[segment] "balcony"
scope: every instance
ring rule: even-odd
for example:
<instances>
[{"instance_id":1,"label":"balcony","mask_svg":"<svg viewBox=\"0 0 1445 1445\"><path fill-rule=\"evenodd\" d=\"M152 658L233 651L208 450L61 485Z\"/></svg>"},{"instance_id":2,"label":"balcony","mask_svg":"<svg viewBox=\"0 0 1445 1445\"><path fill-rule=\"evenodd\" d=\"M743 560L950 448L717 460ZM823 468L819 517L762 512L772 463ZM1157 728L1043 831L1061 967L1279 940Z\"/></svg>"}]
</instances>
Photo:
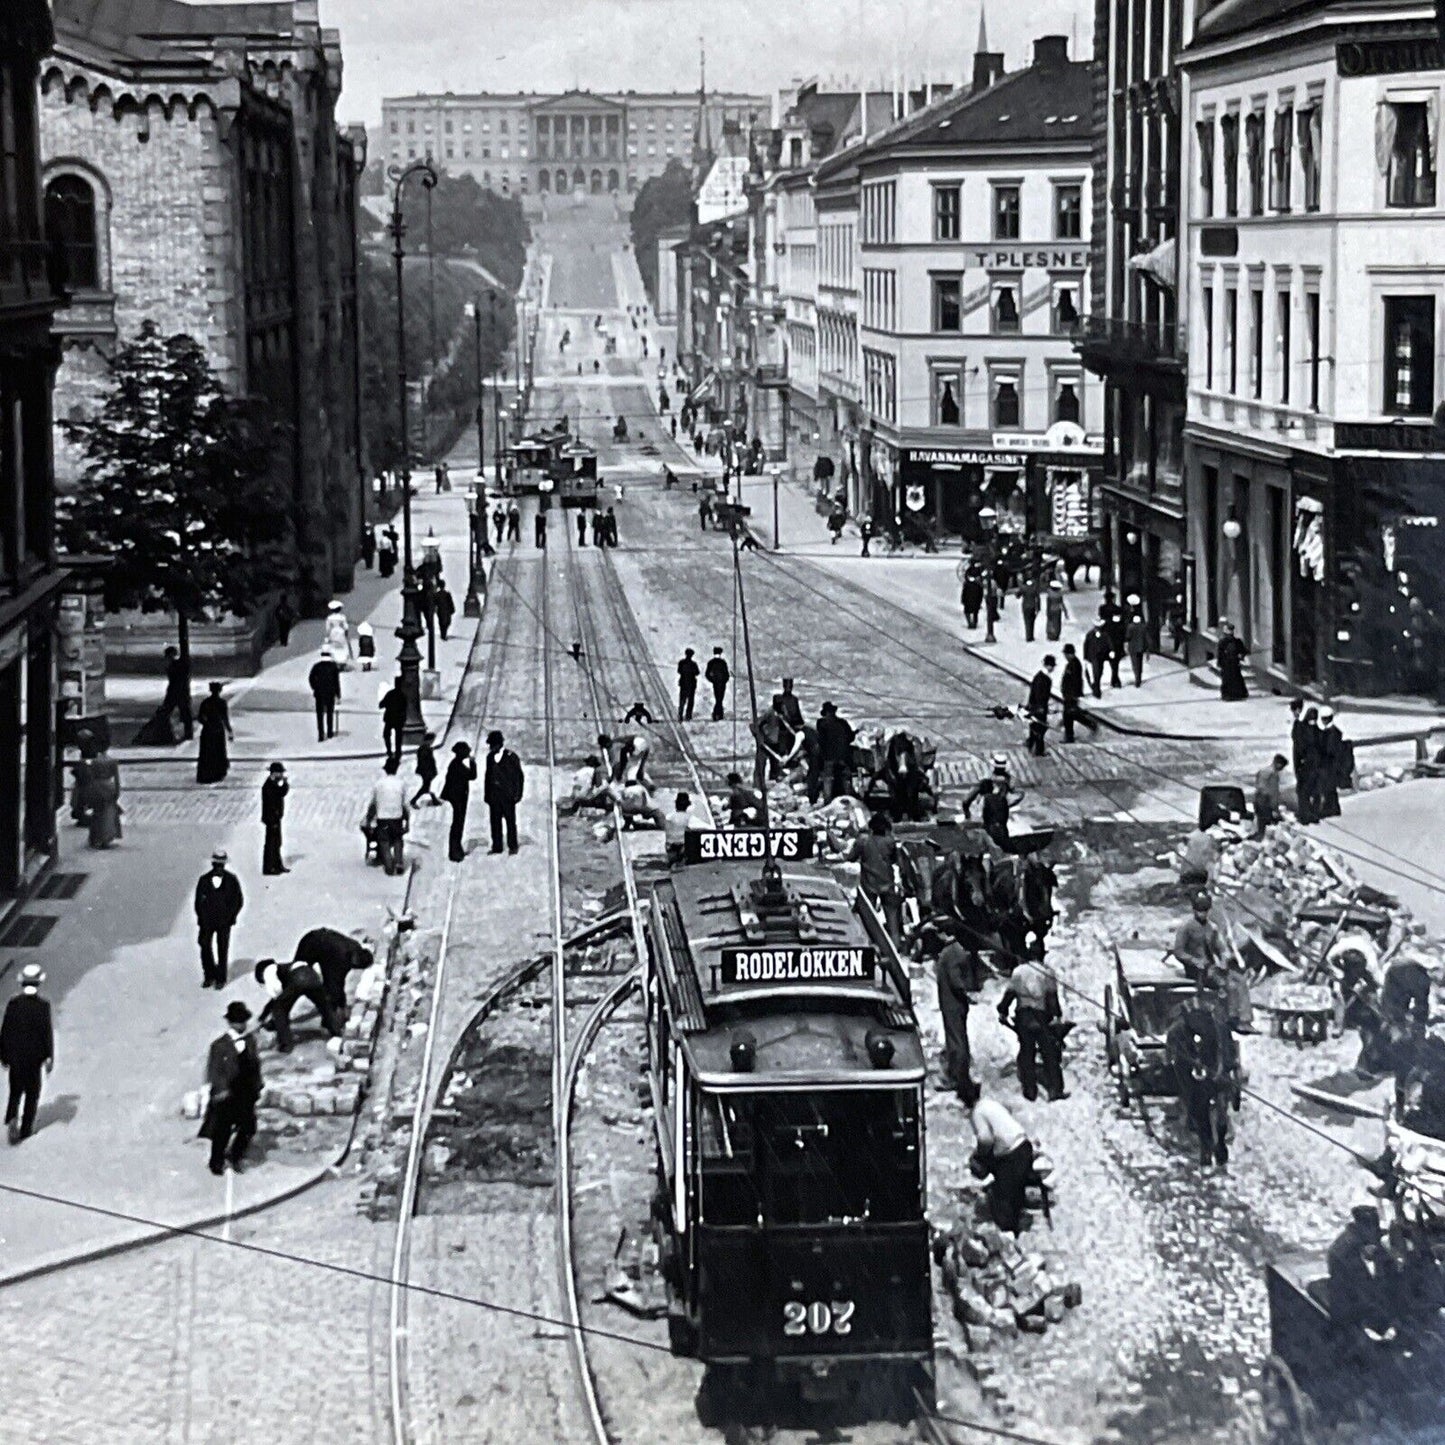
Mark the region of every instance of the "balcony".
<instances>
[{"instance_id":1,"label":"balcony","mask_svg":"<svg viewBox=\"0 0 1445 1445\"><path fill-rule=\"evenodd\" d=\"M754 368L754 381L759 388L784 388L788 382L788 369L786 361L773 361L759 361Z\"/></svg>"},{"instance_id":2,"label":"balcony","mask_svg":"<svg viewBox=\"0 0 1445 1445\"><path fill-rule=\"evenodd\" d=\"M1187 355L1187 334L1182 326L1139 322L1104 316L1089 316L1073 329L1074 346L1087 367L1100 375L1124 368L1149 368L1177 375L1181 387Z\"/></svg>"}]
</instances>

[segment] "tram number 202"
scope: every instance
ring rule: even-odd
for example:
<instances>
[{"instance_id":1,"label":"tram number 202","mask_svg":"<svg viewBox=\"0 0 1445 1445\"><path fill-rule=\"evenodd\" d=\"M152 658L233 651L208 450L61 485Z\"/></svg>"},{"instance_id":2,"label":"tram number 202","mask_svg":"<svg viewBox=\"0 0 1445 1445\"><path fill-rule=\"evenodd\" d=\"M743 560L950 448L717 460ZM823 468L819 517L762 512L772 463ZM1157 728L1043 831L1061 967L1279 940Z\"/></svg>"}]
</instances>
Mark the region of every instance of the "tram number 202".
<instances>
[{"instance_id":1,"label":"tram number 202","mask_svg":"<svg viewBox=\"0 0 1445 1445\"><path fill-rule=\"evenodd\" d=\"M831 1334L842 1336L850 1334L855 1307L854 1301L810 1302L792 1300L783 1303L783 1333L791 1338L807 1335L820 1336Z\"/></svg>"}]
</instances>

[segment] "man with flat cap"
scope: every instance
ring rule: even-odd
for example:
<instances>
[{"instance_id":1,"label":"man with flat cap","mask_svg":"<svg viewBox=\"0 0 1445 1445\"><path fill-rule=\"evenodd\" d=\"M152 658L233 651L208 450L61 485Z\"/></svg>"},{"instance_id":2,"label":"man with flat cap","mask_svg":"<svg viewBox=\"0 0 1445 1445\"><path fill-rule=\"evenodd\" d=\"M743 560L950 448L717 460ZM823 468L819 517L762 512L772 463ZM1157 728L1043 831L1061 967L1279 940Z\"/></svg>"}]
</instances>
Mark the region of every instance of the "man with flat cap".
<instances>
[{"instance_id":1,"label":"man with flat cap","mask_svg":"<svg viewBox=\"0 0 1445 1445\"><path fill-rule=\"evenodd\" d=\"M333 1010L325 989L320 969L305 961L279 962L269 957L257 961L254 972L256 980L266 991L269 996L259 1019L259 1026L275 1031L279 1053L289 1053L292 1046L290 1015L296 1003L305 998L313 1004L328 1035L335 1036L342 1032L342 1027Z\"/></svg>"},{"instance_id":2,"label":"man with flat cap","mask_svg":"<svg viewBox=\"0 0 1445 1445\"><path fill-rule=\"evenodd\" d=\"M38 992L46 977L38 964L25 965L20 976L20 992L8 1002L0 1026L0 1065L8 1070L9 1090L5 1118L10 1144L15 1144L29 1137L32 1132L40 1095L42 1069L48 1073L53 1067L54 1042L50 1005Z\"/></svg>"},{"instance_id":3,"label":"man with flat cap","mask_svg":"<svg viewBox=\"0 0 1445 1445\"><path fill-rule=\"evenodd\" d=\"M487 736L488 749L484 778L484 800L490 809L491 845L489 852L494 855L502 853L504 836L507 852L515 855L518 850L516 807L523 797L524 787L523 769L515 752L505 747L503 733L493 729Z\"/></svg>"},{"instance_id":4,"label":"man with flat cap","mask_svg":"<svg viewBox=\"0 0 1445 1445\"><path fill-rule=\"evenodd\" d=\"M256 1107L263 1088L259 1051L254 1036L246 1029L252 1015L245 1003L235 999L225 1009L226 1031L211 1043L206 1064L209 1099L199 1136L210 1141L209 1169L214 1175L221 1175L228 1158L234 1171L241 1170L243 1158L256 1130Z\"/></svg>"},{"instance_id":5,"label":"man with flat cap","mask_svg":"<svg viewBox=\"0 0 1445 1445\"><path fill-rule=\"evenodd\" d=\"M196 885L194 903L204 987L224 988L227 980L230 935L245 902L238 878L227 869L228 855L222 848L212 853L210 870L202 875Z\"/></svg>"}]
</instances>

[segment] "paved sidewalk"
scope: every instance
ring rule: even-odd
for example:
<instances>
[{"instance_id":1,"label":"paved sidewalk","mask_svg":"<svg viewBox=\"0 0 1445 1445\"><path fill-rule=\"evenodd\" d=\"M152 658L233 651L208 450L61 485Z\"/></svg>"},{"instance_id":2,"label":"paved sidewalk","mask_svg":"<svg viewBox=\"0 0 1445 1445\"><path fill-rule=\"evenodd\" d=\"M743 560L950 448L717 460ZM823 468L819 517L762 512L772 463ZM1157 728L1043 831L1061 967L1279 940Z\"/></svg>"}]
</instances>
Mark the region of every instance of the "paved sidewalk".
<instances>
[{"instance_id":1,"label":"paved sidewalk","mask_svg":"<svg viewBox=\"0 0 1445 1445\"><path fill-rule=\"evenodd\" d=\"M365 866L359 824L381 755L377 686L393 676L400 572L387 584L368 574L346 601L353 623L367 617L376 629L381 672L344 674L342 737L318 746L306 675L320 644L321 623L300 623L287 649L272 649L257 677L227 684L237 738L232 771L223 783L202 788L194 783L194 743L172 751L120 749L125 837L112 851L93 852L63 814L60 871L86 875L73 902L34 900L23 912L59 919L41 947L0 954L6 996L24 963L41 963L56 1016L57 1064L46 1084L36 1133L21 1148L0 1148L0 1183L76 1199L174 1226L215 1219L286 1194L313 1178L326 1159L256 1154L253 1167L237 1177L210 1176L194 1122L180 1117L181 1096L202 1081L206 1044L221 1031L225 1003L240 998L258 1014L263 999L250 971L259 956L287 957L299 934L316 925L376 930L405 897L406 881ZM147 1235L145 1228L32 1199L0 1195L0 1278ZM202 989L190 895L216 846L226 847L247 899L233 939L230 985L222 995ZM414 507L418 543L432 527L460 607L466 576L465 488L446 497L420 497ZM270 759L286 760L292 783L284 832L289 876L262 877L259 788ZM477 623L459 616L451 639L437 648L442 695L423 709L439 735L445 732ZM418 818L408 850L424 869L445 808Z\"/></svg>"},{"instance_id":2,"label":"paved sidewalk","mask_svg":"<svg viewBox=\"0 0 1445 1445\"><path fill-rule=\"evenodd\" d=\"M959 603L958 550L935 556L911 550L889 556L876 538L869 558L862 558L856 525L850 521L836 546L814 505L810 485L784 479L778 487L777 510L784 557L803 556L956 635L963 646L1018 679L1020 695L1047 652L1060 656L1063 643L1072 641L1079 650L1103 597L1097 586L1065 594L1065 622L1058 641L1047 640L1041 611L1033 644L1025 642L1018 597L1008 598L996 629L997 643L983 643L983 626L967 630ZM1147 657L1142 688L1134 688L1127 658L1121 665L1121 688L1110 688L1106 672L1102 699L1088 702L1108 726L1145 735L1282 742L1288 739L1288 697L1255 691L1244 703L1220 702L1217 675L1211 665L1187 669L1177 657ZM1333 702L1348 736L1362 740L1445 725L1445 718L1406 699L1371 700L1344 697ZM742 499L751 509L750 526L764 546L775 546L773 481L771 476L743 478ZM1388 753L1365 752L1361 761L1370 765L1413 753L1408 743ZM1001 701L1013 701L1013 688L1001 686ZM714 474L720 467L706 458Z\"/></svg>"}]
</instances>

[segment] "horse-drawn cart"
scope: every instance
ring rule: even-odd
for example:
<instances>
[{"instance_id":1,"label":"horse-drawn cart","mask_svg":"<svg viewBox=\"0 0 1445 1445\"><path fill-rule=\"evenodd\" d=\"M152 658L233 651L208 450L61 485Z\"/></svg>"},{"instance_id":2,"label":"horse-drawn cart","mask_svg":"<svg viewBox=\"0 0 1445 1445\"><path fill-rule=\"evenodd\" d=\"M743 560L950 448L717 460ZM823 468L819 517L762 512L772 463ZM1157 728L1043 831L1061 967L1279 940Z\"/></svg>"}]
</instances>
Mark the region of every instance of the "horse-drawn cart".
<instances>
[{"instance_id":1,"label":"horse-drawn cart","mask_svg":"<svg viewBox=\"0 0 1445 1445\"><path fill-rule=\"evenodd\" d=\"M1121 1103L1145 1111L1147 1097L1179 1098L1185 1104L1189 1124L1201 1141L1201 1163L1207 1155L1222 1164L1227 1158L1227 1109L1241 1107L1243 1078L1238 1049L1231 1033L1223 1000L1199 988L1176 960L1154 945L1115 945L1115 979L1103 992L1106 1061L1117 1082Z\"/></svg>"}]
</instances>

